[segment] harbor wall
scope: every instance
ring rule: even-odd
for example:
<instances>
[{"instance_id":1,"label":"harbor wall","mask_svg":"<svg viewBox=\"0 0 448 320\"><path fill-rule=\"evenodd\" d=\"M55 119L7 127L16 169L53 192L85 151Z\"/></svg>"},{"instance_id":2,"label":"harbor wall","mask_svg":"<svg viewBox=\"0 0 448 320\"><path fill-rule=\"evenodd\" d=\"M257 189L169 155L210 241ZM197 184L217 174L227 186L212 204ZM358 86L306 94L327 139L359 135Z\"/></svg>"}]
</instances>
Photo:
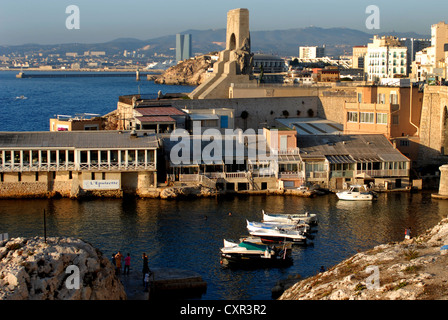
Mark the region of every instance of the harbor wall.
<instances>
[{"instance_id":1,"label":"harbor wall","mask_svg":"<svg viewBox=\"0 0 448 320\"><path fill-rule=\"evenodd\" d=\"M2 174L2 182L0 182L0 199L17 198L35 198L58 197L76 198L89 197L110 197L119 198L126 194L140 195L141 194L148 194L148 190L156 188L156 177L154 172L79 172L60 171L56 172L31 172L21 173L15 172ZM109 181L118 182L119 187L111 189L84 189L83 186L84 181L93 181Z\"/></svg>"}]
</instances>

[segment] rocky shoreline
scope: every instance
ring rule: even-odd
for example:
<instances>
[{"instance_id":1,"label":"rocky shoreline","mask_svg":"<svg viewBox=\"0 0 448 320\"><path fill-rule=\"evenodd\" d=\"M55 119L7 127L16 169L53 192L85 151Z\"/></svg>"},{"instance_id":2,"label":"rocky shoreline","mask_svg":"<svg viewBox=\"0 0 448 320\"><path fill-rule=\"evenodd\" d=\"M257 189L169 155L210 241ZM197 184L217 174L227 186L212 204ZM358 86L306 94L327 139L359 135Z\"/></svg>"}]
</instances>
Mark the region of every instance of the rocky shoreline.
<instances>
[{"instance_id":1,"label":"rocky shoreline","mask_svg":"<svg viewBox=\"0 0 448 320\"><path fill-rule=\"evenodd\" d=\"M0 242L0 300L126 300L126 294L122 284L115 274L114 266L103 254L88 243L79 239L58 237L52 237L45 239L41 237L27 238L19 237ZM77 274L80 277L74 278Z\"/></svg>"},{"instance_id":2,"label":"rocky shoreline","mask_svg":"<svg viewBox=\"0 0 448 320\"><path fill-rule=\"evenodd\" d=\"M444 218L433 228L428 230L423 234L411 239L377 246L370 250L358 253L326 271L300 281L293 279L285 280L283 284L290 287L284 291L278 300L448 300L448 256L447 252L448 236L448 218ZM273 289L273 293L284 289L281 282Z\"/></svg>"}]
</instances>

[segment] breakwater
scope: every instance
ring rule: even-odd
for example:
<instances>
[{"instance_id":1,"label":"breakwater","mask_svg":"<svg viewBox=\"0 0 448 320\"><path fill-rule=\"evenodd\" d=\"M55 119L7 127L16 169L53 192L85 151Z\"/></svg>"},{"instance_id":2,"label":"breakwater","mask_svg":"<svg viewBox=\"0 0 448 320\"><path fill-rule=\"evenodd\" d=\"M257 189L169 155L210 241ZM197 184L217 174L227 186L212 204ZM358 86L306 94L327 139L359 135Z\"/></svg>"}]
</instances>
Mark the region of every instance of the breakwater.
<instances>
[{"instance_id":1,"label":"breakwater","mask_svg":"<svg viewBox=\"0 0 448 320\"><path fill-rule=\"evenodd\" d=\"M99 73L95 72L69 73L24 73L22 72L16 75L17 78L62 78L85 77L136 77L136 72L103 72ZM140 72L138 76L157 75L160 73L152 72Z\"/></svg>"}]
</instances>

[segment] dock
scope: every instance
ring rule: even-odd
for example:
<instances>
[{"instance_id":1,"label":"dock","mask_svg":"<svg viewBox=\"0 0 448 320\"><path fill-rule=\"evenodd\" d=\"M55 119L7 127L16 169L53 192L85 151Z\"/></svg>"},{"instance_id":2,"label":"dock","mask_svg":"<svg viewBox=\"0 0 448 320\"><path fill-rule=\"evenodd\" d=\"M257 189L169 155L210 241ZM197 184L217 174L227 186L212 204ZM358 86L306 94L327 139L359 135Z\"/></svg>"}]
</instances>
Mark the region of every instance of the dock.
<instances>
[{"instance_id":1,"label":"dock","mask_svg":"<svg viewBox=\"0 0 448 320\"><path fill-rule=\"evenodd\" d=\"M119 277L125 289L128 300L151 300L162 299L167 297L183 299L188 298L199 298L206 292L207 284L198 273L193 271L171 268L152 268L151 270L153 273L150 278L149 289L146 293L144 289L143 282L143 274L139 271L131 270L130 275L125 275L121 274Z\"/></svg>"}]
</instances>

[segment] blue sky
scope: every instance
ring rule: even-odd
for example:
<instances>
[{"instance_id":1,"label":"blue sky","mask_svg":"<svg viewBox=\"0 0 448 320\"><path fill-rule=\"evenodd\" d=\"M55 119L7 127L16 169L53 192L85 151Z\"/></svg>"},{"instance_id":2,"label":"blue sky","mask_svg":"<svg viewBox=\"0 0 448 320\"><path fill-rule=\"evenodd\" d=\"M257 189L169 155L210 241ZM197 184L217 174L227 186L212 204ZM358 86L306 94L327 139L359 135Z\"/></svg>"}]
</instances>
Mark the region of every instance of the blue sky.
<instances>
[{"instance_id":1,"label":"blue sky","mask_svg":"<svg viewBox=\"0 0 448 320\"><path fill-rule=\"evenodd\" d=\"M250 13L250 31L298 28L313 26L326 28L333 27L345 27L374 33L366 28L365 23L368 16L365 12L368 5L376 5L380 10L380 32L398 31L403 32L412 31L422 34L430 34L430 25L442 21L448 21L448 0L433 0L426 2L414 0L306 0L227 0L221 1L203 0L41 0L0 0L0 45L9 45L29 43L51 44L77 42L86 43L103 42L122 37L131 37L141 39L149 39L193 29L199 30L225 28L227 11L236 8L248 8ZM65 12L68 5L77 5L80 11L80 30L67 30L65 23L68 16ZM422 8L422 3L428 4Z\"/></svg>"}]
</instances>

